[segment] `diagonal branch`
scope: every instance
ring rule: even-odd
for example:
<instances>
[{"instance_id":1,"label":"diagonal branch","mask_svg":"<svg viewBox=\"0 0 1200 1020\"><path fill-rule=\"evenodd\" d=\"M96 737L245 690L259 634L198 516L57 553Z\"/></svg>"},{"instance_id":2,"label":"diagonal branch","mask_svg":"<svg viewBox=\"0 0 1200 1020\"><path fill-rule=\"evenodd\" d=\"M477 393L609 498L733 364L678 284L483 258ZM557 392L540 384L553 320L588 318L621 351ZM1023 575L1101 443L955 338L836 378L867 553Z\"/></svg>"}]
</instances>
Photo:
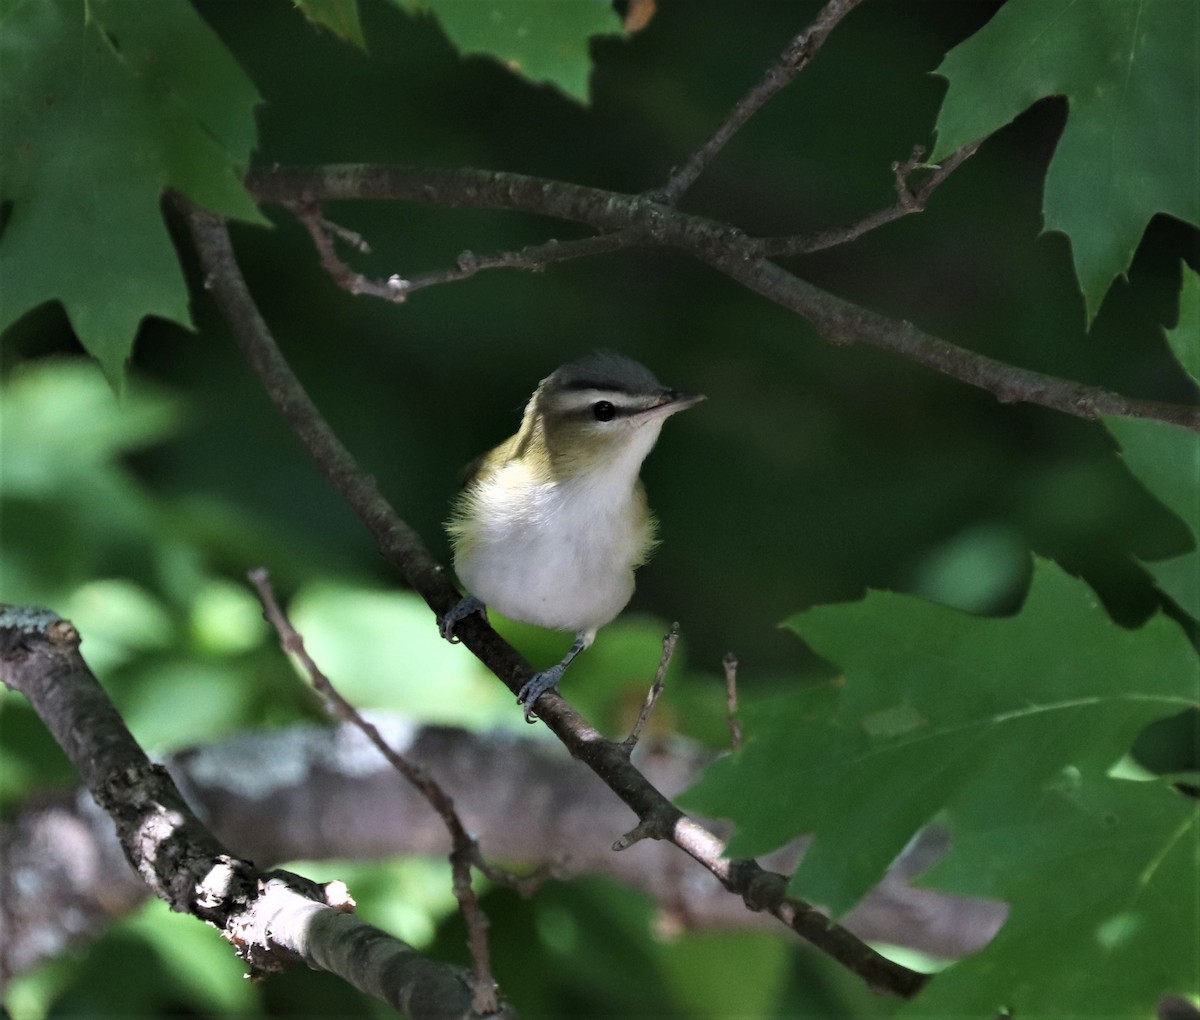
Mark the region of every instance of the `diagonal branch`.
<instances>
[{"instance_id":1,"label":"diagonal branch","mask_svg":"<svg viewBox=\"0 0 1200 1020\"><path fill-rule=\"evenodd\" d=\"M667 205L674 205L742 126L775 95L793 81L809 64L823 45L827 37L847 14L860 4L863 0L828 0L814 21L808 28L793 39L760 81L743 96L709 139L678 168L663 187L654 193L653 198Z\"/></svg>"},{"instance_id":2,"label":"diagonal branch","mask_svg":"<svg viewBox=\"0 0 1200 1020\"><path fill-rule=\"evenodd\" d=\"M1141 399L997 361L925 332L910 323L890 320L819 288L770 261L766 251L771 240L755 239L728 224L679 211L650 198L517 174L471 169L423 169L399 166L333 165L307 168L274 167L252 172L246 183L261 201L286 202L301 197L319 200L386 199L427 202L447 206L513 210L546 215L620 233L631 245L671 247L686 253L808 320L826 340L834 344L865 343L897 354L973 386L987 390L1004 403L1029 402L1092 421L1104 414L1155 420L1200 432L1200 406Z\"/></svg>"},{"instance_id":3,"label":"diagonal branch","mask_svg":"<svg viewBox=\"0 0 1200 1020\"><path fill-rule=\"evenodd\" d=\"M458 598L457 591L409 526L400 520L319 414L281 354L257 308L236 263L227 227L222 220L179 198L206 276L206 283L245 357L261 378L268 393L316 463L376 539L381 552L440 618ZM908 998L924 984L927 976L892 962L804 901L787 897L785 877L765 871L754 861L725 859L723 840L681 811L643 776L618 745L597 731L559 695L547 691L539 703L538 715L574 756L588 766L637 815L639 835L668 840L692 857L753 909L767 911L877 989ZM532 674L530 666L477 614L460 622L455 634L514 694Z\"/></svg>"}]
</instances>

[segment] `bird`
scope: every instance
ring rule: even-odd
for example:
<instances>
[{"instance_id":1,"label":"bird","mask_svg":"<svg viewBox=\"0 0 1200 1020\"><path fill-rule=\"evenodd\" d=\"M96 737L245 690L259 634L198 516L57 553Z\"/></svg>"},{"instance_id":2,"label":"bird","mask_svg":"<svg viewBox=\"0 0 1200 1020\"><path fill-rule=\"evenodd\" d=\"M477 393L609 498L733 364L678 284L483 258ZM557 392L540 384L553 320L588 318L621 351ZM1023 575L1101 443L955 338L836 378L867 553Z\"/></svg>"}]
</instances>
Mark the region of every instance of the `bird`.
<instances>
[{"instance_id":1,"label":"bird","mask_svg":"<svg viewBox=\"0 0 1200 1020\"><path fill-rule=\"evenodd\" d=\"M640 470L668 417L705 399L704 395L666 387L641 363L611 351L597 351L566 363L541 380L525 408L518 431L472 464L445 526L453 549L453 567L467 594L438 621L442 637L455 642L454 627L465 617L492 607L510 619L576 634L571 648L560 662L534 675L517 693L527 722L535 722L534 707L541 694L555 689L569 665L626 606L634 591L634 571L646 561L657 542L657 524L648 507Z\"/></svg>"}]
</instances>

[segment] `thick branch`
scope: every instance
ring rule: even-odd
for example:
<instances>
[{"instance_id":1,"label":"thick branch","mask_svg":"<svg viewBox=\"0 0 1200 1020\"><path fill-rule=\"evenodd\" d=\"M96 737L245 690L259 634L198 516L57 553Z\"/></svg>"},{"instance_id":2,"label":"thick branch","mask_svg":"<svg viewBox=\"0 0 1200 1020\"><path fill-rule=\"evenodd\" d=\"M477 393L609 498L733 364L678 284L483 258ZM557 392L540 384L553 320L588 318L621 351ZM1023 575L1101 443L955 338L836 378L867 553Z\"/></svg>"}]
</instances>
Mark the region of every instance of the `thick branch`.
<instances>
[{"instance_id":1,"label":"thick branch","mask_svg":"<svg viewBox=\"0 0 1200 1020\"><path fill-rule=\"evenodd\" d=\"M72 625L48 611L6 607L0 611L0 681L24 695L75 766L96 803L111 817L126 857L143 881L176 911L189 913L216 926L259 974L277 971L296 961L329 971L413 1017L471 1016L471 994L465 970L430 960L351 913L354 904L339 882L323 887L285 871L263 872L229 853L195 816L164 769L148 760L79 653L80 637Z\"/></svg>"},{"instance_id":2,"label":"thick branch","mask_svg":"<svg viewBox=\"0 0 1200 1020\"><path fill-rule=\"evenodd\" d=\"M234 258L227 227L218 218L181 200L206 276L206 281L245 356L261 377L271 399L279 407L314 460L372 532L384 556L394 564L440 618L459 597L456 590L411 529L398 518L379 493L373 481L357 470L348 452L324 422L285 361L255 305ZM606 739L556 693L546 692L539 702L538 715L574 756L587 764L637 816L641 834L671 841L704 866L728 888L750 902L765 873L755 862L725 860L723 841L683 813L645 778L616 743ZM768 900L763 906L820 949L830 953L876 987L901 995L913 995L925 977L891 962L798 899L775 904ZM456 636L515 693L533 673L528 664L476 614L456 626Z\"/></svg>"},{"instance_id":3,"label":"thick branch","mask_svg":"<svg viewBox=\"0 0 1200 1020\"><path fill-rule=\"evenodd\" d=\"M581 222L606 231L620 231L633 245L674 247L702 261L758 293L806 318L832 344L863 342L897 354L994 394L1002 403L1030 402L1092 421L1103 414L1157 420L1200 432L1200 406L1173 404L1128 397L1115 392L1000 362L922 331L910 323L893 321L816 287L770 261L765 254L772 241L751 238L727 224L684 213L648 198L520 175L474 170L422 170L406 167L330 166L311 168L275 168L251 173L247 183L262 201L293 202L298 196L316 200L383 198L431 202L436 204L525 211Z\"/></svg>"}]
</instances>

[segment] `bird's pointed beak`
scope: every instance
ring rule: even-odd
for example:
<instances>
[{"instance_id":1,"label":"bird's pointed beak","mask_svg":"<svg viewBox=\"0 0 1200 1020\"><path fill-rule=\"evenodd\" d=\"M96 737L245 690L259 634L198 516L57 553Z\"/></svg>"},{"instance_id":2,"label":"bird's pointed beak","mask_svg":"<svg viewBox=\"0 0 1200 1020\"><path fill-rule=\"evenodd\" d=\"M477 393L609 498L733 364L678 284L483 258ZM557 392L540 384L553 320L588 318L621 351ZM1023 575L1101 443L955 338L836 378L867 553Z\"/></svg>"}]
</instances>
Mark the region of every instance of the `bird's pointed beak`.
<instances>
[{"instance_id":1,"label":"bird's pointed beak","mask_svg":"<svg viewBox=\"0 0 1200 1020\"><path fill-rule=\"evenodd\" d=\"M662 393L659 402L650 409L650 413L657 415L666 416L688 408L706 399L705 394L674 390L667 390Z\"/></svg>"}]
</instances>

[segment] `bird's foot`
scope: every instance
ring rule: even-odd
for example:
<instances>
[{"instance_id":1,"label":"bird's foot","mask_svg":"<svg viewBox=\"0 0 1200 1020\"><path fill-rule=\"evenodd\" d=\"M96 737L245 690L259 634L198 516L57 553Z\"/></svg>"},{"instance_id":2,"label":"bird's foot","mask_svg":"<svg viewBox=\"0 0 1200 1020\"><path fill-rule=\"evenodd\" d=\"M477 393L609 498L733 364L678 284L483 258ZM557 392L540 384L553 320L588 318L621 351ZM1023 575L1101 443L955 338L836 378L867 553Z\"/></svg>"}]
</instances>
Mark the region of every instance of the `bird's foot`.
<instances>
[{"instance_id":1,"label":"bird's foot","mask_svg":"<svg viewBox=\"0 0 1200 1020\"><path fill-rule=\"evenodd\" d=\"M524 716L527 723L533 724L536 720L534 712L535 703L541 695L556 688L565 670L565 663L560 663L536 674L522 686L517 696L517 703L525 706Z\"/></svg>"},{"instance_id":2,"label":"bird's foot","mask_svg":"<svg viewBox=\"0 0 1200 1020\"><path fill-rule=\"evenodd\" d=\"M484 602L472 595L467 595L458 601L439 621L439 630L442 637L451 643L459 643L459 639L454 634L455 627L462 620L475 613L486 616Z\"/></svg>"}]
</instances>

